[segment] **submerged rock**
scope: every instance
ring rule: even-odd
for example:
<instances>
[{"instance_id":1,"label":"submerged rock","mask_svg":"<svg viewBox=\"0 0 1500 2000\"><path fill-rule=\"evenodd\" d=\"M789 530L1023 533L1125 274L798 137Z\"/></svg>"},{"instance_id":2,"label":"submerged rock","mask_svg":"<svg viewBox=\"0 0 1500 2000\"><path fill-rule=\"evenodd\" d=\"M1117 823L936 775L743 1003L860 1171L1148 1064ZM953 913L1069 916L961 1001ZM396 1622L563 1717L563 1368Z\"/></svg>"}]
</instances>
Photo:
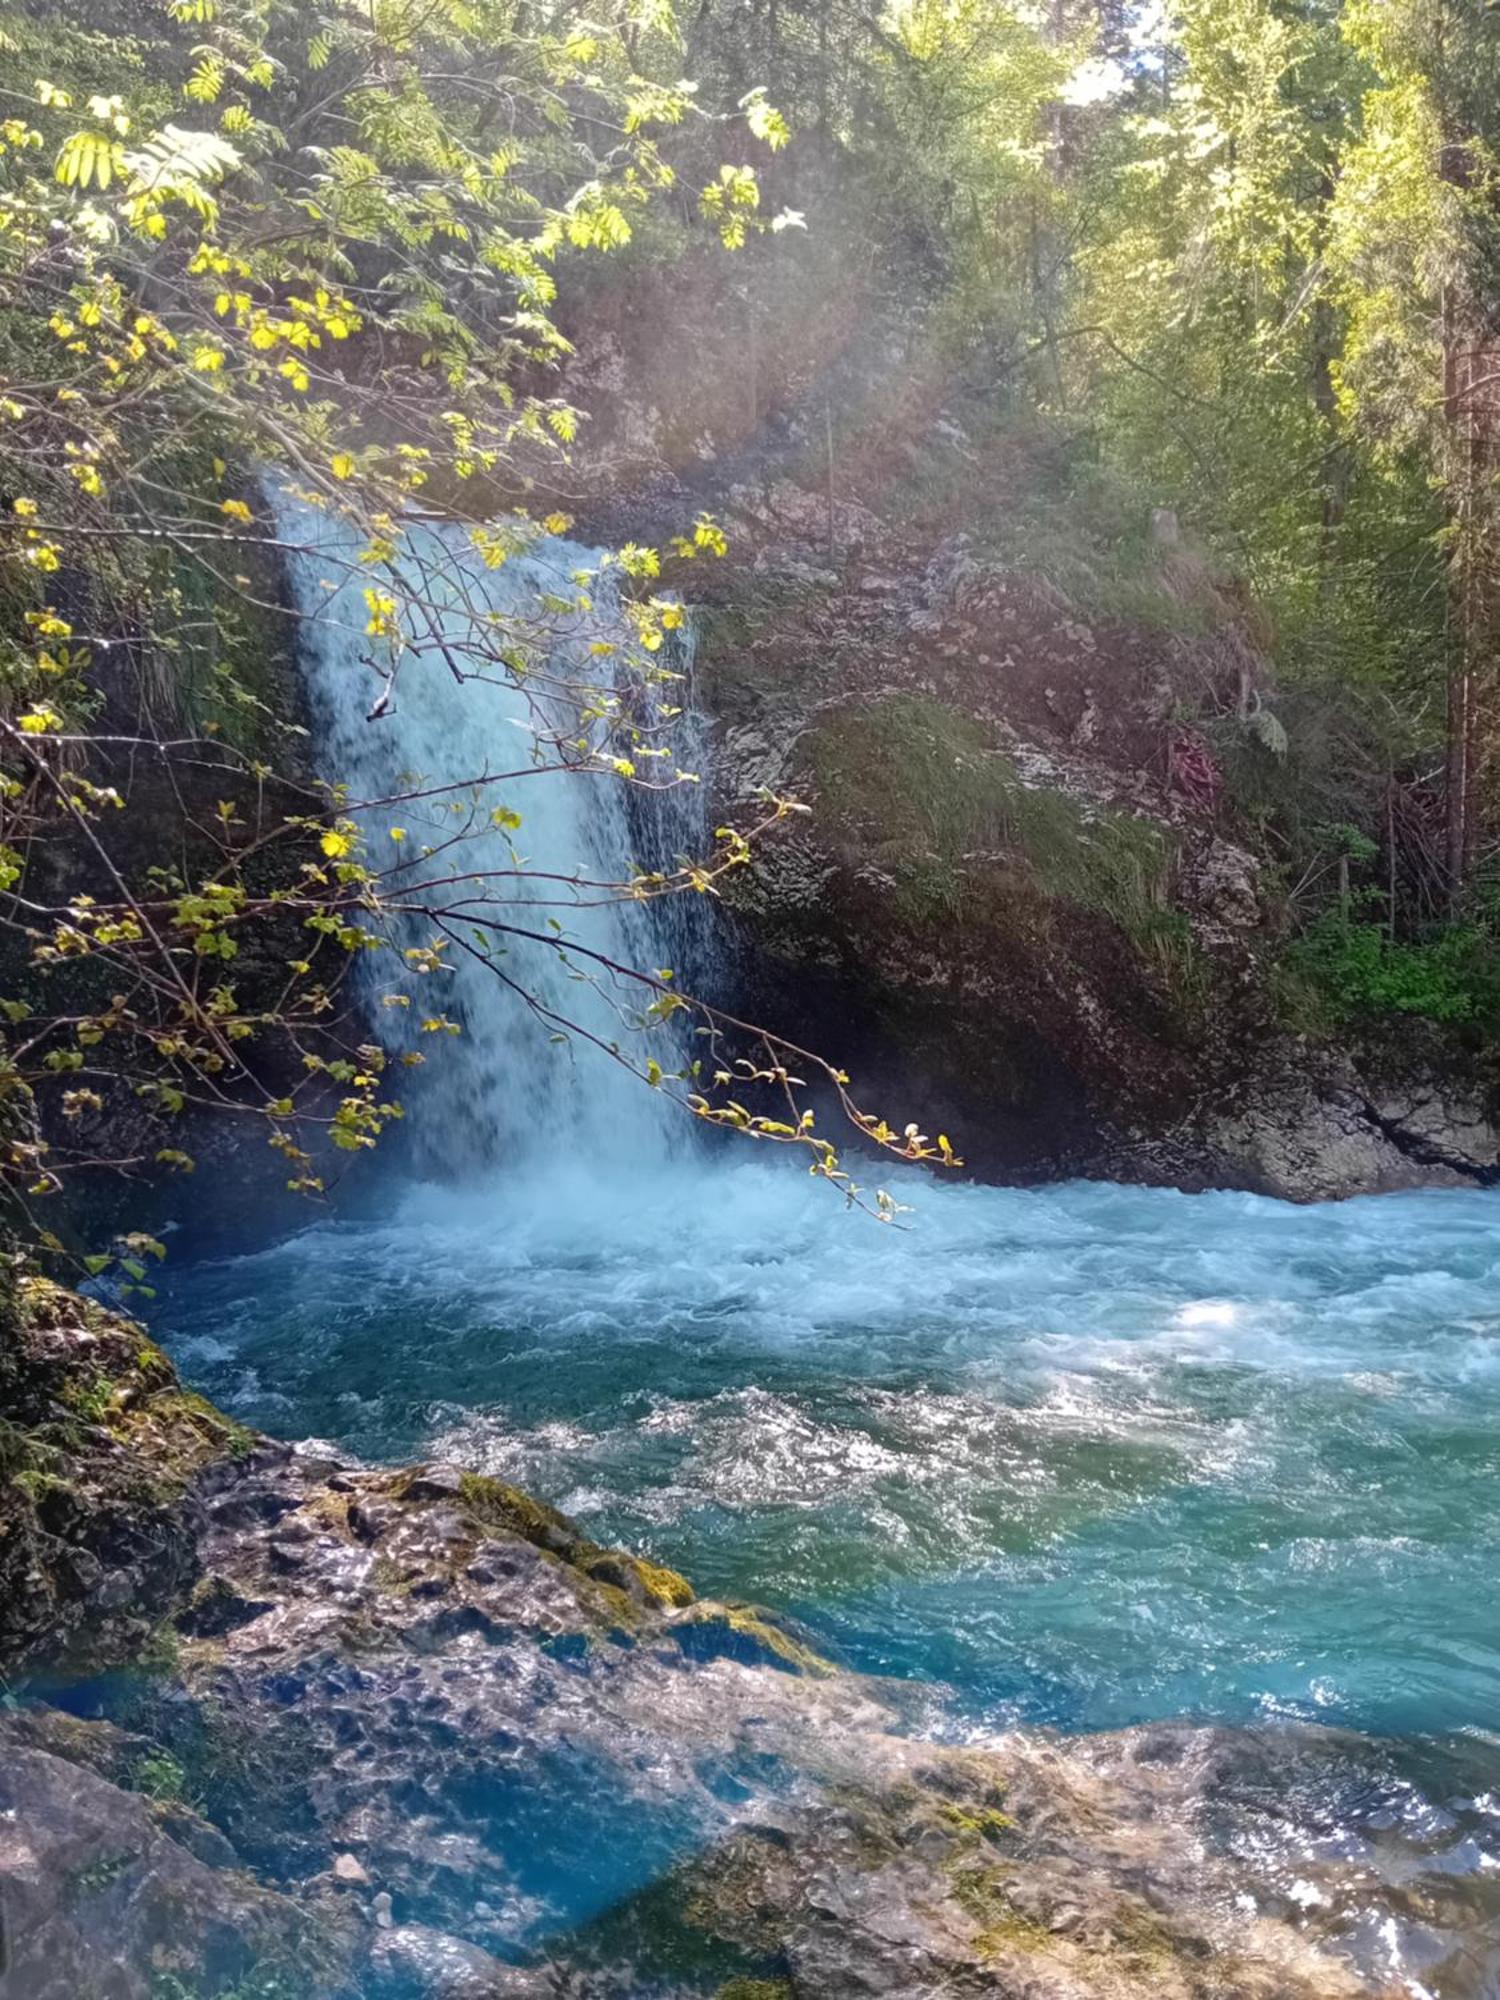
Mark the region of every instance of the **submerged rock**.
<instances>
[{"instance_id":1,"label":"submerged rock","mask_svg":"<svg viewBox=\"0 0 1500 2000\"><path fill-rule=\"evenodd\" d=\"M49 1291L16 1352L40 1355L32 1423L52 1423L45 1385L113 1361L125 1393L95 1448L118 1474L109 1505L157 1466L155 1500L179 1538L149 1587L152 1614L176 1614L129 1674L49 1685L76 1713L35 1703L0 1720L0 1868L17 2000L250 1992L285 1999L509 2000L922 2000L1336 2000L1385 1990L1347 1954L1418 1898L1413 1867L1392 1872L1390 1895L1346 1916L1373 1870L1325 1864L1314 1895L1265 1871L1266 1838L1226 1838L1220 1819L1265 1827L1288 1754L1317 1763L1302 1734L1148 1730L1076 1742L1004 1735L959 1750L923 1740L922 1691L841 1671L767 1613L698 1600L675 1572L593 1543L556 1510L454 1465L380 1470L246 1436L180 1398L169 1368L126 1322ZM57 1667L123 1643L122 1596L95 1588L76 1618L22 1621L18 1654L35 1665L50 1631ZM135 1542L100 1540L82 1511L77 1543L117 1552L125 1594L144 1586ZM1445 1906L1435 1893L1424 1921L1439 1951Z\"/></svg>"},{"instance_id":2,"label":"submerged rock","mask_svg":"<svg viewBox=\"0 0 1500 2000\"><path fill-rule=\"evenodd\" d=\"M236 1988L301 2000L346 1993L355 1952L355 1929L335 1913L307 1909L247 1877L220 1841L221 1856L206 1860L171 1827L172 1815L141 1793L122 1789L84 1766L37 1748L0 1719L0 1891L5 1943L0 1949L0 1987L18 2000L157 2000L161 1994L220 1994Z\"/></svg>"},{"instance_id":3,"label":"submerged rock","mask_svg":"<svg viewBox=\"0 0 1500 2000\"><path fill-rule=\"evenodd\" d=\"M1384 1991L1279 1920L1248 1916L1236 1902L1234 1878L1181 1811L1163 1811L1162 1787L1140 1784L1128 1734L1087 1759L1058 1742L1011 1737L979 1753L890 1741L812 1801L800 1800L758 1815L603 1928L596 1946L605 1957L634 1949L651 1969L719 1948L736 1952L750 1968L718 1988L719 1999L827 2000L827 1996L890 1995L912 2000L1277 2000L1343 2000Z\"/></svg>"},{"instance_id":4,"label":"submerged rock","mask_svg":"<svg viewBox=\"0 0 1500 2000\"><path fill-rule=\"evenodd\" d=\"M545 1972L506 1966L481 1949L456 1937L414 1925L388 1928L377 1940L368 1957L372 1993L407 2000L416 1993L426 2000L549 2000L557 1989Z\"/></svg>"}]
</instances>

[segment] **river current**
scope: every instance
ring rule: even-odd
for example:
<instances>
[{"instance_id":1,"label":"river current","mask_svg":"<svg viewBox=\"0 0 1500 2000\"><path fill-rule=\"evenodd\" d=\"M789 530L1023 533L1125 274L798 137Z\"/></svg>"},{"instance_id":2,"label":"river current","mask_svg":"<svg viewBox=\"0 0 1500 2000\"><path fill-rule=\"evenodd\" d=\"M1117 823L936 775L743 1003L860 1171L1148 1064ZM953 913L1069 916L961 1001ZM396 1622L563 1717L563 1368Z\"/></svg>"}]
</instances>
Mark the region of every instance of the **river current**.
<instances>
[{"instance_id":1,"label":"river current","mask_svg":"<svg viewBox=\"0 0 1500 2000\"><path fill-rule=\"evenodd\" d=\"M1345 1863L1346 1930L1373 1976L1420 2000L1493 2000L1500 1977L1500 1192L1426 1191L1302 1209L1235 1192L1197 1195L1096 1184L996 1190L912 1174L894 1186L911 1213L884 1227L802 1173L795 1158L744 1142L697 1150L688 1120L593 1056L521 1030L508 994L468 975L445 1003L465 1034L435 1066L419 1113L448 1155L436 1168L411 1155L370 1202L254 1253L170 1276L156 1318L187 1377L239 1417L284 1437L319 1437L375 1460L450 1459L518 1483L574 1515L588 1534L681 1568L702 1593L771 1605L844 1665L919 1689L924 1729L957 1741L1037 1726L1081 1735L1167 1719L1248 1729L1271 1746L1252 1801L1226 1802L1225 1842L1297 1908L1317 1863ZM359 797L513 767L528 711L506 686L460 687L432 661L407 668L394 727L372 731L362 612L313 547L303 566L309 680L332 761ZM608 880L629 872L633 828L616 798L585 776L518 782L526 841ZM566 928L617 956L657 965L673 945L632 910L579 910ZM483 583L488 600L535 597L545 570L520 564ZM473 591L472 564L453 540L428 533L416 547ZM577 1005L576 985L544 952L528 967L550 1003ZM575 569L590 553L552 544L551 571Z\"/></svg>"},{"instance_id":2,"label":"river current","mask_svg":"<svg viewBox=\"0 0 1500 2000\"><path fill-rule=\"evenodd\" d=\"M1463 2000L1500 1992L1500 1195L1430 1191L1301 1210L1255 1197L1078 1184L1027 1191L917 1183L902 1229L850 1212L786 1160L727 1157L616 1180L496 1178L467 1190L410 1187L376 1220L325 1223L263 1252L183 1273L163 1304L169 1343L188 1376L240 1417L281 1435L316 1435L375 1458L452 1458L522 1484L574 1514L588 1533L680 1567L703 1592L759 1601L791 1615L837 1660L929 1690L926 1728L959 1740L1019 1724L1089 1733L1167 1717L1208 1723L1333 1725L1357 1734L1358 1756L1286 1776L1276 1866L1294 1888L1310 1861L1334 1855L1395 1874L1409 1929L1381 1907L1373 1931L1408 1993ZM1451 1928L1432 1940L1410 1882L1435 1875Z\"/></svg>"},{"instance_id":3,"label":"river current","mask_svg":"<svg viewBox=\"0 0 1500 2000\"><path fill-rule=\"evenodd\" d=\"M543 1493L604 1541L621 1540L686 1571L703 1590L769 1602L809 1622L823 1645L865 1671L941 1679L984 1718L1098 1729L1185 1713L1228 1720L1286 1714L1374 1731L1479 1731L1500 1727L1500 1196L1433 1191L1301 1210L1243 1194L1198 1195L1088 1184L1025 1191L922 1184L902 1229L876 1225L780 1160L699 1162L624 1187L580 1179L406 1191L383 1220L324 1224L256 1256L198 1268L174 1294L175 1352L195 1380L239 1415L283 1436L314 1434L374 1457L452 1456Z\"/></svg>"}]
</instances>

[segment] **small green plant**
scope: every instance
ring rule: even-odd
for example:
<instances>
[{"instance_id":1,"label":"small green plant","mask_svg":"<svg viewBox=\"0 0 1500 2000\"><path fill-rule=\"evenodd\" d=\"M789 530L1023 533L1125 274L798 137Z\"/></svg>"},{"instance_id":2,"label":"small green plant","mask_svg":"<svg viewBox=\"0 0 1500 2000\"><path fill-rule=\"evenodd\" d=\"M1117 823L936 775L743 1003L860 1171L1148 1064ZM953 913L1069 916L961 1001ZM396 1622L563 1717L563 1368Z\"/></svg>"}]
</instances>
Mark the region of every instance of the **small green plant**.
<instances>
[{"instance_id":1,"label":"small green plant","mask_svg":"<svg viewBox=\"0 0 1500 2000\"><path fill-rule=\"evenodd\" d=\"M141 1759L134 1769L133 1780L134 1788L158 1803L186 1803L186 1774L183 1766L170 1752L158 1749Z\"/></svg>"},{"instance_id":2,"label":"small green plant","mask_svg":"<svg viewBox=\"0 0 1500 2000\"><path fill-rule=\"evenodd\" d=\"M93 1894L105 1889L132 1865L137 1857L127 1851L103 1856L74 1873L71 1879L73 1888L78 1895Z\"/></svg>"},{"instance_id":3,"label":"small green plant","mask_svg":"<svg viewBox=\"0 0 1500 2000\"><path fill-rule=\"evenodd\" d=\"M169 1620L156 1627L136 1655L137 1671L150 1678L166 1678L176 1673L181 1661L182 1640L174 1625Z\"/></svg>"},{"instance_id":4,"label":"small green plant","mask_svg":"<svg viewBox=\"0 0 1500 2000\"><path fill-rule=\"evenodd\" d=\"M1337 855L1351 862L1367 865L1375 861L1379 853L1378 845L1359 826L1346 822L1318 823L1311 830L1312 838Z\"/></svg>"},{"instance_id":5,"label":"small green plant","mask_svg":"<svg viewBox=\"0 0 1500 2000\"><path fill-rule=\"evenodd\" d=\"M65 1383L61 1391L63 1401L78 1415L92 1423L101 1424L107 1421L115 1406L115 1387L105 1375L97 1374L87 1380L75 1378Z\"/></svg>"},{"instance_id":6,"label":"small green plant","mask_svg":"<svg viewBox=\"0 0 1500 2000\"><path fill-rule=\"evenodd\" d=\"M8 1420L0 1417L0 1480L16 1477L30 1467L32 1456L32 1444L27 1432Z\"/></svg>"},{"instance_id":7,"label":"small green plant","mask_svg":"<svg viewBox=\"0 0 1500 2000\"><path fill-rule=\"evenodd\" d=\"M1357 912L1363 899L1356 896L1352 912L1330 911L1315 921L1284 953L1283 970L1326 1022L1334 1025L1393 1014L1415 1016L1446 1024L1500 1020L1500 954L1490 933L1478 924L1451 925L1425 941L1392 940L1383 926L1361 918Z\"/></svg>"},{"instance_id":8,"label":"small green plant","mask_svg":"<svg viewBox=\"0 0 1500 2000\"><path fill-rule=\"evenodd\" d=\"M33 1506L39 1506L51 1496L67 1494L70 1490L69 1483L65 1478L40 1466L29 1465L14 1474L13 1485L24 1494Z\"/></svg>"}]
</instances>

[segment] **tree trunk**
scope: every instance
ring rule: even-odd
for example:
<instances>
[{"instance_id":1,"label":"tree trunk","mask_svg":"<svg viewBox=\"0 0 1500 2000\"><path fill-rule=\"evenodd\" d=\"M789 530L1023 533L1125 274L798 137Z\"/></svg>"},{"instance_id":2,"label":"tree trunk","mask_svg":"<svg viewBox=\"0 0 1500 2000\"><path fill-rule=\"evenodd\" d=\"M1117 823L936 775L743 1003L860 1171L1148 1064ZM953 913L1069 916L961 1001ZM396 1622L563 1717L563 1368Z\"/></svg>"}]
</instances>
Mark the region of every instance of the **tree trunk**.
<instances>
[{"instance_id":1,"label":"tree trunk","mask_svg":"<svg viewBox=\"0 0 1500 2000\"><path fill-rule=\"evenodd\" d=\"M1471 427L1465 405L1461 317L1452 283L1443 287L1442 324L1448 500L1455 530L1451 560L1451 637L1447 692L1445 806L1445 862L1450 913L1461 900L1466 884L1471 846L1471 762L1473 747L1473 653L1475 636L1474 491L1475 462Z\"/></svg>"}]
</instances>

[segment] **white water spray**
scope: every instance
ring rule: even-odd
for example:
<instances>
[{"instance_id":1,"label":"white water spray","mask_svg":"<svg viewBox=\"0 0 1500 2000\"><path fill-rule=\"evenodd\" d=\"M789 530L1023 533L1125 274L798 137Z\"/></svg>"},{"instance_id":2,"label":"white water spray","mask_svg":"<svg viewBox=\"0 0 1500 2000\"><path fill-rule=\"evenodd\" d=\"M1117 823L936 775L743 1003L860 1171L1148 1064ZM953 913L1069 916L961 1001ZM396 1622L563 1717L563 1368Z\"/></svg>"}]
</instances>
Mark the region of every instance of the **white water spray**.
<instances>
[{"instance_id":1,"label":"white water spray","mask_svg":"<svg viewBox=\"0 0 1500 2000\"><path fill-rule=\"evenodd\" d=\"M445 954L450 969L408 980L410 1007L383 1007L376 996L393 985L390 953L371 953L361 972L388 1047L424 1054L412 1139L420 1168L452 1174L540 1158L621 1164L666 1159L688 1142L688 1121L607 1053L613 1045L644 1059L633 1023L652 996L609 965L649 971L671 966L683 933L663 915L675 897L652 907L585 885L626 883L639 872L627 785L611 771L535 769L553 761L537 732L548 668L561 680L600 682L610 668L589 646L621 639L622 622L605 589L594 589L595 610L574 610L576 572L597 566L601 552L552 536L490 570L459 528L412 527L397 563L421 574L421 597L435 608L427 644L405 653L386 711L373 718L390 664L367 633L366 586L381 587L380 574L360 570L352 537L314 510L281 496L275 501L281 540L299 551L289 564L323 773L346 786L349 801L404 801L355 812L374 867L402 866L397 885L439 882L457 939ZM473 645L491 620L497 654L519 625L526 629L537 672L527 692L498 660L473 679ZM686 786L653 796L670 804L652 844L671 862L693 833L679 802ZM457 1024L461 1040L420 1027L437 1016ZM651 1047L665 1067L680 1053L662 1038ZM411 943L430 941L431 927L414 923Z\"/></svg>"}]
</instances>

